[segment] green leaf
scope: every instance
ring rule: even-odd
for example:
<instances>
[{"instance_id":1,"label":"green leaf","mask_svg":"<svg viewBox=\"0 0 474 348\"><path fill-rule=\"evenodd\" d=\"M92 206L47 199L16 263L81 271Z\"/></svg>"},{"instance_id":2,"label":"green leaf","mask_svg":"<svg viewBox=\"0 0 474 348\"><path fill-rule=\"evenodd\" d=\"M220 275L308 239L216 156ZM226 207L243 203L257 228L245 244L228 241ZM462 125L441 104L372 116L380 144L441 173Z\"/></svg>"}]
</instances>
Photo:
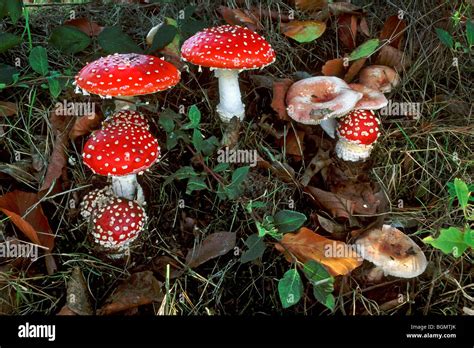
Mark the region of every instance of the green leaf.
<instances>
[{"instance_id":1,"label":"green leaf","mask_svg":"<svg viewBox=\"0 0 474 348\"><path fill-rule=\"evenodd\" d=\"M379 39L372 39L365 42L356 48L351 53L349 56L349 61L355 60L369 56L378 48L379 44Z\"/></svg>"},{"instance_id":2,"label":"green leaf","mask_svg":"<svg viewBox=\"0 0 474 348\"><path fill-rule=\"evenodd\" d=\"M291 38L300 43L305 43L313 41L321 36L325 32L326 28L326 24L323 22L315 20L311 20L309 21L292 21L282 26L282 30L283 34Z\"/></svg>"},{"instance_id":3,"label":"green leaf","mask_svg":"<svg viewBox=\"0 0 474 348\"><path fill-rule=\"evenodd\" d=\"M175 123L173 119L172 118L165 115L161 114L158 123L162 126L166 133L170 133L174 130L175 126Z\"/></svg>"},{"instance_id":4,"label":"green leaf","mask_svg":"<svg viewBox=\"0 0 474 348\"><path fill-rule=\"evenodd\" d=\"M189 166L184 166L177 170L173 175L176 179L180 180L198 176L193 167Z\"/></svg>"},{"instance_id":5,"label":"green leaf","mask_svg":"<svg viewBox=\"0 0 474 348\"><path fill-rule=\"evenodd\" d=\"M159 27L159 28L153 38L153 41L150 49L151 52L162 49L171 43L175 38L178 32L176 27L172 25L168 24L164 24Z\"/></svg>"},{"instance_id":6,"label":"green leaf","mask_svg":"<svg viewBox=\"0 0 474 348\"><path fill-rule=\"evenodd\" d=\"M14 82L14 75L19 73L17 69L15 67L8 65L4 64L0 64L0 83L7 85L8 85Z\"/></svg>"},{"instance_id":7,"label":"green leaf","mask_svg":"<svg viewBox=\"0 0 474 348\"><path fill-rule=\"evenodd\" d=\"M18 20L21 16L22 12L23 1L21 0L6 0L5 7L6 5L6 9L9 14L13 24L16 24Z\"/></svg>"},{"instance_id":8,"label":"green leaf","mask_svg":"<svg viewBox=\"0 0 474 348\"><path fill-rule=\"evenodd\" d=\"M143 51L127 34L123 33L119 27L105 27L99 35L98 40L99 45L109 54L114 53L143 53Z\"/></svg>"},{"instance_id":9,"label":"green leaf","mask_svg":"<svg viewBox=\"0 0 474 348\"><path fill-rule=\"evenodd\" d=\"M91 38L86 34L80 30L74 27L70 26L60 26L53 30L49 39L49 43L54 47L65 53L70 54L75 54L84 50L89 46L91 42Z\"/></svg>"},{"instance_id":10,"label":"green leaf","mask_svg":"<svg viewBox=\"0 0 474 348\"><path fill-rule=\"evenodd\" d=\"M248 249L242 253L240 260L241 263L244 263L252 261L262 257L266 248L266 244L264 243L263 238L259 237L258 234L252 234L247 238L245 242L244 242Z\"/></svg>"},{"instance_id":11,"label":"green leaf","mask_svg":"<svg viewBox=\"0 0 474 348\"><path fill-rule=\"evenodd\" d=\"M466 36L469 47L473 46L474 44L474 21L472 20L468 20L466 23Z\"/></svg>"},{"instance_id":12,"label":"green leaf","mask_svg":"<svg viewBox=\"0 0 474 348\"><path fill-rule=\"evenodd\" d=\"M232 175L232 179L231 184L230 184L225 188L225 192L228 198L231 199L235 199L239 197L241 193L240 187L247 177L250 167L248 166L243 166L245 167L240 167L235 170Z\"/></svg>"},{"instance_id":13,"label":"green leaf","mask_svg":"<svg viewBox=\"0 0 474 348\"><path fill-rule=\"evenodd\" d=\"M255 221L259 237L263 237L267 235L268 235L278 240L280 240L282 236L277 229L274 224L274 221L272 216L266 215L261 223L259 221Z\"/></svg>"},{"instance_id":14,"label":"green leaf","mask_svg":"<svg viewBox=\"0 0 474 348\"><path fill-rule=\"evenodd\" d=\"M15 35L8 33L0 33L0 53L4 52L13 47L21 43L21 38Z\"/></svg>"},{"instance_id":15,"label":"green leaf","mask_svg":"<svg viewBox=\"0 0 474 348\"><path fill-rule=\"evenodd\" d=\"M186 190L186 194L190 194L194 191L198 191L200 190L207 189L208 188L205 182L206 177L193 177L189 179L188 182Z\"/></svg>"},{"instance_id":16,"label":"green leaf","mask_svg":"<svg viewBox=\"0 0 474 348\"><path fill-rule=\"evenodd\" d=\"M192 105L189 110L188 113L188 117L190 121L191 122L183 126L183 129L193 129L199 127L201 119L201 114L199 110L196 105Z\"/></svg>"},{"instance_id":17,"label":"green leaf","mask_svg":"<svg viewBox=\"0 0 474 348\"><path fill-rule=\"evenodd\" d=\"M33 70L38 73L42 75L46 75L48 73L49 69L48 59L47 52L45 48L41 46L36 46L31 49L29 56L29 63Z\"/></svg>"},{"instance_id":18,"label":"green leaf","mask_svg":"<svg viewBox=\"0 0 474 348\"><path fill-rule=\"evenodd\" d=\"M220 163L216 165L213 169L213 170L215 173L219 173L224 171L228 169L229 168L229 164L227 163Z\"/></svg>"},{"instance_id":19,"label":"green leaf","mask_svg":"<svg viewBox=\"0 0 474 348\"><path fill-rule=\"evenodd\" d=\"M204 142L202 134L200 130L198 129L194 129L192 139L193 145L198 152L201 152L203 148L203 142Z\"/></svg>"},{"instance_id":20,"label":"green leaf","mask_svg":"<svg viewBox=\"0 0 474 348\"><path fill-rule=\"evenodd\" d=\"M278 285L278 289L280 300L282 304L283 308L288 308L298 303L302 297L303 291L303 284L300 275L296 269L290 269L284 274L283 278L279 280Z\"/></svg>"},{"instance_id":21,"label":"green leaf","mask_svg":"<svg viewBox=\"0 0 474 348\"><path fill-rule=\"evenodd\" d=\"M297 230L303 225L307 218L304 214L295 211L289 210L282 210L277 213L274 216L275 225L280 233L292 232Z\"/></svg>"},{"instance_id":22,"label":"green leaf","mask_svg":"<svg viewBox=\"0 0 474 348\"><path fill-rule=\"evenodd\" d=\"M424 238L423 241L427 244L429 244L438 249L442 251L446 254L452 253L454 257L460 257L464 253L468 246L465 241L463 233L458 228L454 227L450 227L447 229L442 229L438 238L434 238L431 236Z\"/></svg>"},{"instance_id":23,"label":"green leaf","mask_svg":"<svg viewBox=\"0 0 474 348\"><path fill-rule=\"evenodd\" d=\"M334 279L324 267L320 264L313 260L311 260L304 264L304 273L307 278L313 286L313 294L317 300L328 308L334 311L335 303L335 299L332 293L334 289Z\"/></svg>"},{"instance_id":24,"label":"green leaf","mask_svg":"<svg viewBox=\"0 0 474 348\"><path fill-rule=\"evenodd\" d=\"M467 245L474 249L474 230L471 230L469 226L468 225L465 227L464 234L464 240Z\"/></svg>"},{"instance_id":25,"label":"green leaf","mask_svg":"<svg viewBox=\"0 0 474 348\"><path fill-rule=\"evenodd\" d=\"M264 208L267 206L267 202L257 201L249 201L245 208L250 214L254 209Z\"/></svg>"},{"instance_id":26,"label":"green leaf","mask_svg":"<svg viewBox=\"0 0 474 348\"><path fill-rule=\"evenodd\" d=\"M453 39L451 35L446 31L440 28L436 28L435 30L438 37L443 44L449 48L452 49L454 45Z\"/></svg>"},{"instance_id":27,"label":"green leaf","mask_svg":"<svg viewBox=\"0 0 474 348\"><path fill-rule=\"evenodd\" d=\"M214 153L217 148L220 144L219 140L214 136L212 136L207 139L203 140L202 144L201 145L201 149L204 156L209 156Z\"/></svg>"},{"instance_id":28,"label":"green leaf","mask_svg":"<svg viewBox=\"0 0 474 348\"><path fill-rule=\"evenodd\" d=\"M61 92L61 86L59 80L53 77L48 77L47 79L50 93L53 98L57 98Z\"/></svg>"},{"instance_id":29,"label":"green leaf","mask_svg":"<svg viewBox=\"0 0 474 348\"><path fill-rule=\"evenodd\" d=\"M182 21L180 24L180 28L181 30L184 35L183 39L193 35L199 31L203 30L205 28L209 25L205 22L192 19L187 19L189 20Z\"/></svg>"},{"instance_id":30,"label":"green leaf","mask_svg":"<svg viewBox=\"0 0 474 348\"><path fill-rule=\"evenodd\" d=\"M454 182L454 186L456 194L460 207L464 210L465 210L467 206L469 201L470 193L469 189L466 183L460 179L455 177Z\"/></svg>"},{"instance_id":31,"label":"green leaf","mask_svg":"<svg viewBox=\"0 0 474 348\"><path fill-rule=\"evenodd\" d=\"M167 149L170 150L174 148L178 144L178 140L177 135L175 132L170 132L172 133L167 133L166 146Z\"/></svg>"}]
</instances>

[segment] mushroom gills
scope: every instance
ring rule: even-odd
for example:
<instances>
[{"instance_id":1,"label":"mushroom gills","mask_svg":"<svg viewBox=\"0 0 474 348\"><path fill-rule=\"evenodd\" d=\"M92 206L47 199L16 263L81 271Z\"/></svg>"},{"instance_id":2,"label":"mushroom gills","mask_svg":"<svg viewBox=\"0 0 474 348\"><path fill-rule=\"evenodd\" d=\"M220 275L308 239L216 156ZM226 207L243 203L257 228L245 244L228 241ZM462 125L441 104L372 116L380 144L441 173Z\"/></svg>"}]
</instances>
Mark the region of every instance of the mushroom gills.
<instances>
[{"instance_id":1,"label":"mushroom gills","mask_svg":"<svg viewBox=\"0 0 474 348\"><path fill-rule=\"evenodd\" d=\"M321 120L320 125L321 127L327 135L334 139L335 139L335 135L337 124L337 122L335 118L329 118L327 119Z\"/></svg>"}]
</instances>

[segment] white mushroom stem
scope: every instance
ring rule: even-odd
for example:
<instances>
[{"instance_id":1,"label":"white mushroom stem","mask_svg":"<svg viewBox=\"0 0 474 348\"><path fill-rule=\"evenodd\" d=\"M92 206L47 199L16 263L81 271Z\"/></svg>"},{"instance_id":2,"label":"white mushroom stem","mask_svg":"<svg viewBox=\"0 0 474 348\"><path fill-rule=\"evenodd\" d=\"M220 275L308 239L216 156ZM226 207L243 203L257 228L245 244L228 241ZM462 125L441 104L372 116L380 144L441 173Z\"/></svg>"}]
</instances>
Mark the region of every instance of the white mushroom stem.
<instances>
[{"instance_id":1,"label":"white mushroom stem","mask_svg":"<svg viewBox=\"0 0 474 348\"><path fill-rule=\"evenodd\" d=\"M238 117L241 122L244 118L245 114L245 107L242 101L238 78L239 70L225 69L215 69L215 75L218 79L219 83L219 88L220 102L217 107L217 111L222 121L228 123L234 117Z\"/></svg>"},{"instance_id":2,"label":"white mushroom stem","mask_svg":"<svg viewBox=\"0 0 474 348\"><path fill-rule=\"evenodd\" d=\"M116 98L114 102L115 104L115 109L116 111L123 110L136 110L136 106L135 101L136 103L136 97L132 96L128 97L129 96L122 96L117 98L120 98L118 99Z\"/></svg>"},{"instance_id":3,"label":"white mushroom stem","mask_svg":"<svg viewBox=\"0 0 474 348\"><path fill-rule=\"evenodd\" d=\"M327 135L334 139L335 137L337 122L335 118L329 118L321 121L320 124L321 127Z\"/></svg>"},{"instance_id":4,"label":"white mushroom stem","mask_svg":"<svg viewBox=\"0 0 474 348\"><path fill-rule=\"evenodd\" d=\"M116 196L125 198L131 200L135 200L137 191L139 185L136 174L128 174L130 175L118 176L112 176L112 189Z\"/></svg>"}]
</instances>

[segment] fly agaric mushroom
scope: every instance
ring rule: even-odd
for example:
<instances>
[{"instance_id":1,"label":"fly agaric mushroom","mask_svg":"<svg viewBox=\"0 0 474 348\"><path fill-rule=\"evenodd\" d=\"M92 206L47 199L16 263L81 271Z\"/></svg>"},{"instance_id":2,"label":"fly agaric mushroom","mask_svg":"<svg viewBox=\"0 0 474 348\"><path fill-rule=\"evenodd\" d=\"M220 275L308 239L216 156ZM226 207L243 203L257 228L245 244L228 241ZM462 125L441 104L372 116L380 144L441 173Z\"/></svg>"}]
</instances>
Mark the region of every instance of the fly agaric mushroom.
<instances>
[{"instance_id":1,"label":"fly agaric mushroom","mask_svg":"<svg viewBox=\"0 0 474 348\"><path fill-rule=\"evenodd\" d=\"M384 94L378 91L357 83L353 83L348 85L354 90L363 94L362 99L359 100L355 106L355 109L376 110L380 109L384 107L388 104L388 101Z\"/></svg>"},{"instance_id":2,"label":"fly agaric mushroom","mask_svg":"<svg viewBox=\"0 0 474 348\"><path fill-rule=\"evenodd\" d=\"M100 58L86 65L75 78L75 83L77 86L77 91L82 91L83 94L95 94L105 97L120 97L124 101L116 101L116 109L129 108L134 108L133 100L135 96L144 95L168 89L172 87L178 83L180 79L180 72L171 64L158 57L133 53L122 54L116 53L115 54Z\"/></svg>"},{"instance_id":3,"label":"fly agaric mushroom","mask_svg":"<svg viewBox=\"0 0 474 348\"><path fill-rule=\"evenodd\" d=\"M382 229L378 228L370 230L356 240L355 245L357 251L362 258L375 264L386 275L390 275L402 278L411 278L416 277L424 272L427 266L427 259L419 246L408 236L399 230L389 225L383 225Z\"/></svg>"},{"instance_id":4,"label":"fly agaric mushroom","mask_svg":"<svg viewBox=\"0 0 474 348\"><path fill-rule=\"evenodd\" d=\"M359 77L359 82L369 88L377 90L383 93L389 93L394 87L398 86L400 82L400 78L397 72L393 69L387 66L379 65L373 65L365 68L361 70Z\"/></svg>"},{"instance_id":5,"label":"fly agaric mushroom","mask_svg":"<svg viewBox=\"0 0 474 348\"><path fill-rule=\"evenodd\" d=\"M380 134L380 122L372 110L353 110L346 116L339 121L337 132L339 138L335 148L337 156L345 161L358 161L367 159L370 156L373 146Z\"/></svg>"},{"instance_id":6,"label":"fly agaric mushroom","mask_svg":"<svg viewBox=\"0 0 474 348\"><path fill-rule=\"evenodd\" d=\"M133 110L119 110L106 119L103 124L103 127L107 127L109 125L127 124L131 124L143 127L149 129L148 123L144 115L137 111Z\"/></svg>"},{"instance_id":7,"label":"fly agaric mushroom","mask_svg":"<svg viewBox=\"0 0 474 348\"><path fill-rule=\"evenodd\" d=\"M103 250L107 251L108 256L114 258L122 257L131 244L139 235L144 228L147 219L147 215L143 209L137 202L117 197L114 197L109 200L107 205L99 209L93 217L93 225L92 236L95 243L100 245Z\"/></svg>"},{"instance_id":8,"label":"fly agaric mushroom","mask_svg":"<svg viewBox=\"0 0 474 348\"><path fill-rule=\"evenodd\" d=\"M89 220L96 212L104 207L110 200L114 195L111 186L107 186L101 189L95 189L89 192L83 199L80 205L80 213L83 218Z\"/></svg>"},{"instance_id":9,"label":"fly agaric mushroom","mask_svg":"<svg viewBox=\"0 0 474 348\"><path fill-rule=\"evenodd\" d=\"M244 105L242 102L238 79L239 71L262 68L273 63L276 58L275 52L263 37L247 28L233 25L224 25L217 27L204 29L185 41L181 49L182 59L196 65L215 69L215 75L219 81L219 88L220 102L217 108L217 112L223 122L229 122L234 116L243 121L245 113Z\"/></svg>"},{"instance_id":10,"label":"fly agaric mushroom","mask_svg":"<svg viewBox=\"0 0 474 348\"><path fill-rule=\"evenodd\" d=\"M139 203L143 201L141 188L137 181L136 174L141 174L155 163L159 159L160 149L158 142L148 130L148 126L144 126L130 123L124 123L114 124L112 123L104 128L93 133L84 146L83 155L83 162L96 174L112 177L112 189L117 196L133 200L138 189L138 197Z\"/></svg>"},{"instance_id":11,"label":"fly agaric mushroom","mask_svg":"<svg viewBox=\"0 0 474 348\"><path fill-rule=\"evenodd\" d=\"M320 125L327 134L333 138L335 138L336 118L343 116L353 109L358 101L362 98L362 94L351 89L347 83L340 78L329 76L319 76L300 80L291 85L287 93L286 99L288 115L296 121L304 124L315 125Z\"/></svg>"}]
</instances>

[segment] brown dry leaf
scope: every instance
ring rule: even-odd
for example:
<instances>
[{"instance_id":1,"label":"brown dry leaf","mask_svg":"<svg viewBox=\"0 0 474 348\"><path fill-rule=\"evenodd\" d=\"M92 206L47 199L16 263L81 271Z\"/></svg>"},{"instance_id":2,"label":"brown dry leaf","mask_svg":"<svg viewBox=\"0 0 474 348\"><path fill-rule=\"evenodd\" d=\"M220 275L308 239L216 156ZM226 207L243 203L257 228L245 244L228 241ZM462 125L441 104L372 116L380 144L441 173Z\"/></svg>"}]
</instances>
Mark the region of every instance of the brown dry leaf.
<instances>
[{"instance_id":1,"label":"brown dry leaf","mask_svg":"<svg viewBox=\"0 0 474 348\"><path fill-rule=\"evenodd\" d=\"M61 316L76 316L77 314L73 311L66 305L65 304L57 314L56 312L56 315Z\"/></svg>"},{"instance_id":2,"label":"brown dry leaf","mask_svg":"<svg viewBox=\"0 0 474 348\"><path fill-rule=\"evenodd\" d=\"M89 116L84 116L76 118L75 122L69 134L69 138L74 141L78 137L89 134L100 126L102 118L98 114L94 113L93 115Z\"/></svg>"},{"instance_id":3,"label":"brown dry leaf","mask_svg":"<svg viewBox=\"0 0 474 348\"><path fill-rule=\"evenodd\" d=\"M343 225L337 223L332 220L328 219L317 214L317 219L320 226L326 231L332 234L340 235L341 233L345 231L345 229Z\"/></svg>"},{"instance_id":4,"label":"brown dry leaf","mask_svg":"<svg viewBox=\"0 0 474 348\"><path fill-rule=\"evenodd\" d=\"M77 265L73 270L71 277L67 282L67 299L66 304L67 308L76 314L81 315L93 315L93 309L90 300L88 286L81 270ZM66 314L68 312L65 310Z\"/></svg>"},{"instance_id":5,"label":"brown dry leaf","mask_svg":"<svg viewBox=\"0 0 474 348\"><path fill-rule=\"evenodd\" d=\"M70 130L73 125L73 118L69 117L59 116L56 112L60 110L56 110L51 113L50 120L53 127L53 132L56 138L53 146L53 150L49 158L47 171L41 187L40 192L48 190L51 186L63 173L63 169L66 168L67 162L67 156L66 152L69 146L69 134Z\"/></svg>"},{"instance_id":6,"label":"brown dry leaf","mask_svg":"<svg viewBox=\"0 0 474 348\"><path fill-rule=\"evenodd\" d=\"M304 141L305 132L302 130L296 130L296 135L294 131L290 131L287 136L286 139L287 140L281 139L281 146L285 146L286 155L287 154L300 157L303 155L304 148L304 144L303 139Z\"/></svg>"},{"instance_id":7,"label":"brown dry leaf","mask_svg":"<svg viewBox=\"0 0 474 348\"><path fill-rule=\"evenodd\" d=\"M0 196L0 211L7 215L14 224L34 243L46 247L51 251L54 246L54 236L40 204L36 204L40 201L36 193L32 193L16 190ZM26 216L24 214L28 212ZM35 207L31 209L34 205Z\"/></svg>"},{"instance_id":8,"label":"brown dry leaf","mask_svg":"<svg viewBox=\"0 0 474 348\"><path fill-rule=\"evenodd\" d=\"M354 207L354 202L330 192L325 191L315 187L307 186L303 189L310 194L316 202L317 202L325 209L332 214L333 217L338 218L349 218L353 215Z\"/></svg>"},{"instance_id":9,"label":"brown dry leaf","mask_svg":"<svg viewBox=\"0 0 474 348\"><path fill-rule=\"evenodd\" d=\"M357 18L355 15L347 14L341 14L337 19L337 29L338 37L341 43L347 48L351 50L356 47L357 27Z\"/></svg>"},{"instance_id":10,"label":"brown dry leaf","mask_svg":"<svg viewBox=\"0 0 474 348\"><path fill-rule=\"evenodd\" d=\"M296 257L300 262L304 263L313 260L324 265L333 276L342 275L346 275L359 266L362 262L355 252L353 257L335 257L327 254L328 250L335 252L338 250L349 250L349 246L343 242L329 239L318 234L307 228L303 227L296 233L286 233L280 241L274 247L279 251L283 253L289 262L294 262L293 257Z\"/></svg>"},{"instance_id":11,"label":"brown dry leaf","mask_svg":"<svg viewBox=\"0 0 474 348\"><path fill-rule=\"evenodd\" d=\"M387 39L390 43L390 45L398 49L402 46L403 33L406 27L406 23L403 19L399 19L397 15L393 15L388 17L380 34L380 39L383 40Z\"/></svg>"},{"instance_id":12,"label":"brown dry leaf","mask_svg":"<svg viewBox=\"0 0 474 348\"><path fill-rule=\"evenodd\" d=\"M295 0L295 7L298 11L307 12L312 12L321 10L327 6L327 0Z\"/></svg>"},{"instance_id":13,"label":"brown dry leaf","mask_svg":"<svg viewBox=\"0 0 474 348\"><path fill-rule=\"evenodd\" d=\"M262 28L258 21L253 14L245 12L239 9L234 9L224 6L219 6L218 11L227 23L233 25L238 25L247 27L251 30L256 31Z\"/></svg>"},{"instance_id":14,"label":"brown dry leaf","mask_svg":"<svg viewBox=\"0 0 474 348\"><path fill-rule=\"evenodd\" d=\"M301 177L300 182L303 187L308 185L312 178L323 169L327 167L331 164L333 160L329 157L329 150L327 151L320 147L317 152L308 165L305 171Z\"/></svg>"},{"instance_id":15,"label":"brown dry leaf","mask_svg":"<svg viewBox=\"0 0 474 348\"><path fill-rule=\"evenodd\" d=\"M368 58L360 58L360 59L353 61L349 68L344 77L344 80L348 83L350 83L360 71L364 65L367 59Z\"/></svg>"},{"instance_id":16,"label":"brown dry leaf","mask_svg":"<svg viewBox=\"0 0 474 348\"><path fill-rule=\"evenodd\" d=\"M158 273L165 278L167 275L167 266L168 264L170 269L169 278L172 279L177 278L183 274L185 270L181 266L176 260L168 256L165 255L156 257L152 261L152 268L154 272Z\"/></svg>"},{"instance_id":17,"label":"brown dry leaf","mask_svg":"<svg viewBox=\"0 0 474 348\"><path fill-rule=\"evenodd\" d=\"M143 271L145 272L134 273L115 290L111 296L107 299L106 303L102 308L98 310L98 315L108 315L138 307L144 305L150 304L153 302L158 302L162 300L164 296L161 290L161 283L153 276L153 272L149 271Z\"/></svg>"},{"instance_id":18,"label":"brown dry leaf","mask_svg":"<svg viewBox=\"0 0 474 348\"><path fill-rule=\"evenodd\" d=\"M2 116L6 117L16 115L17 113L17 105L14 103L10 102L0 101L0 117Z\"/></svg>"},{"instance_id":19,"label":"brown dry leaf","mask_svg":"<svg viewBox=\"0 0 474 348\"><path fill-rule=\"evenodd\" d=\"M337 16L341 14L349 14L360 15L361 13L361 8L357 6L347 2L331 2L328 4L330 12L335 16Z\"/></svg>"},{"instance_id":20,"label":"brown dry leaf","mask_svg":"<svg viewBox=\"0 0 474 348\"><path fill-rule=\"evenodd\" d=\"M217 232L210 235L203 240L201 244L196 247L189 250L186 259L186 263L190 268L194 268L212 259L226 254L234 248L236 243L236 234L231 232Z\"/></svg>"},{"instance_id":21,"label":"brown dry leaf","mask_svg":"<svg viewBox=\"0 0 474 348\"><path fill-rule=\"evenodd\" d=\"M376 60L375 64L388 66L393 68L399 72L408 69L412 62L406 54L398 49L389 45L384 45L380 50Z\"/></svg>"},{"instance_id":22,"label":"brown dry leaf","mask_svg":"<svg viewBox=\"0 0 474 348\"><path fill-rule=\"evenodd\" d=\"M329 60L323 65L322 70L323 75L328 76L335 76L341 78L344 76L345 72L345 68L343 64L344 60L342 58L339 58L335 59Z\"/></svg>"},{"instance_id":23,"label":"brown dry leaf","mask_svg":"<svg viewBox=\"0 0 474 348\"><path fill-rule=\"evenodd\" d=\"M320 37L324 33L326 29L326 22L318 20L314 20L300 21L295 20L287 23L280 23L280 29L283 35L291 38L300 43L305 43L313 41Z\"/></svg>"},{"instance_id":24,"label":"brown dry leaf","mask_svg":"<svg viewBox=\"0 0 474 348\"><path fill-rule=\"evenodd\" d=\"M286 163L282 163L278 161L275 161L271 163L258 156L257 163L257 167L268 170L274 175L281 180L287 183L296 183L294 169Z\"/></svg>"},{"instance_id":25,"label":"brown dry leaf","mask_svg":"<svg viewBox=\"0 0 474 348\"><path fill-rule=\"evenodd\" d=\"M370 31L369 29L367 20L365 16L362 16L359 23L359 31L363 33L366 37L371 37Z\"/></svg>"},{"instance_id":26,"label":"brown dry leaf","mask_svg":"<svg viewBox=\"0 0 474 348\"><path fill-rule=\"evenodd\" d=\"M103 27L92 21L86 18L75 18L77 19L72 19L65 22L64 21L64 25L69 26L75 27L76 28L88 35L92 37L94 36L98 36L102 31L104 27Z\"/></svg>"},{"instance_id":27,"label":"brown dry leaf","mask_svg":"<svg viewBox=\"0 0 474 348\"><path fill-rule=\"evenodd\" d=\"M293 80L286 78L284 79L278 79L274 81L273 86L273 96L271 106L273 110L277 112L279 119L286 121L291 120L287 113L285 100L286 98L286 94L288 90L293 83Z\"/></svg>"}]
</instances>

